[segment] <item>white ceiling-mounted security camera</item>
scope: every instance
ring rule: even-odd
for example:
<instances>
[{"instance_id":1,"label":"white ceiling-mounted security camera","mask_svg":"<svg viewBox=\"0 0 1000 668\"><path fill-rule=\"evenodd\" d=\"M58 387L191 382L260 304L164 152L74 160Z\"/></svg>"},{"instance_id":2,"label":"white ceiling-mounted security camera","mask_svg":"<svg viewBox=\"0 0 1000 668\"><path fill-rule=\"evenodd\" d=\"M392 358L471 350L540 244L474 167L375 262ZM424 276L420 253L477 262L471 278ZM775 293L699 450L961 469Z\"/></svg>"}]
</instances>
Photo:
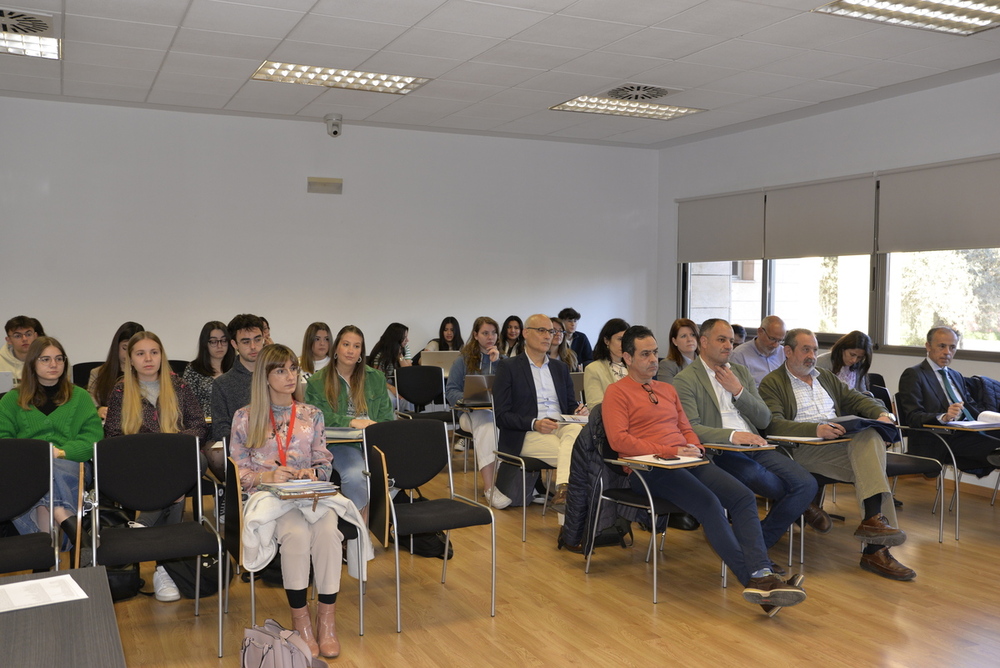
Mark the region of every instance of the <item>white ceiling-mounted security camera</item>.
<instances>
[{"instance_id":1,"label":"white ceiling-mounted security camera","mask_svg":"<svg viewBox=\"0 0 1000 668\"><path fill-rule=\"evenodd\" d=\"M342 114L328 114L323 118L326 124L327 132L331 137L336 138L342 135Z\"/></svg>"}]
</instances>

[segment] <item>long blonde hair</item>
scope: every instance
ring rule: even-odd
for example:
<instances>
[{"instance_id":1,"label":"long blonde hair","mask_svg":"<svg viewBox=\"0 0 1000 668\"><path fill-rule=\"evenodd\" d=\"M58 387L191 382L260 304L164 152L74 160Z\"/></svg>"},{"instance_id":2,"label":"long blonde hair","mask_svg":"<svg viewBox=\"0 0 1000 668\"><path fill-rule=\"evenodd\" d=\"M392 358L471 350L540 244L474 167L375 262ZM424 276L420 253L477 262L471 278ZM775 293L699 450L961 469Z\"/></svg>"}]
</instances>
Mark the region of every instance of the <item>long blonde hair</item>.
<instances>
[{"instance_id":1,"label":"long blonde hair","mask_svg":"<svg viewBox=\"0 0 1000 668\"><path fill-rule=\"evenodd\" d=\"M142 394L136 371L130 358L136 345L142 341L149 340L157 344L160 350L161 364L158 374L159 386L159 393L156 406L158 412L160 433L178 433L184 427L176 393L173 386L172 375L167 355L158 336L150 331L141 331L129 338L123 381L122 434L138 434L142 426Z\"/></svg>"},{"instance_id":2,"label":"long blonde hair","mask_svg":"<svg viewBox=\"0 0 1000 668\"><path fill-rule=\"evenodd\" d=\"M337 410L340 388L340 377L336 367L336 354L343 336L347 333L353 333L359 336L362 341L359 361L355 366L350 376L348 389L357 415L367 414L367 404L365 396L366 354L365 339L362 331L355 325L346 325L338 333L331 350L332 362L325 367L324 392L327 400L333 410Z\"/></svg>"},{"instance_id":3,"label":"long blonde hair","mask_svg":"<svg viewBox=\"0 0 1000 668\"><path fill-rule=\"evenodd\" d=\"M500 331L497 322L493 319L487 316L480 316L474 322L472 335L466 343L462 346L461 354L465 360L467 373L472 374L479 374L481 369L481 355L480 345L476 337L480 331L485 326L492 326L496 331L498 336L497 345L500 346Z\"/></svg>"},{"instance_id":4,"label":"long blonde hair","mask_svg":"<svg viewBox=\"0 0 1000 668\"><path fill-rule=\"evenodd\" d=\"M246 448L261 448L272 435L270 420L271 400L268 381L269 374L272 370L282 367L289 362L298 363L296 355L289 347L279 344L269 344L263 348L257 359L251 382L251 400L249 406L248 426ZM293 411L296 404L293 399Z\"/></svg>"},{"instance_id":5,"label":"long blonde hair","mask_svg":"<svg viewBox=\"0 0 1000 668\"><path fill-rule=\"evenodd\" d=\"M557 324L562 327L563 335L562 340L557 349L557 358L569 366L571 371L576 371L578 366L578 362L576 354L569 346L565 332L565 323L562 319L556 318L550 318L553 325Z\"/></svg>"}]
</instances>

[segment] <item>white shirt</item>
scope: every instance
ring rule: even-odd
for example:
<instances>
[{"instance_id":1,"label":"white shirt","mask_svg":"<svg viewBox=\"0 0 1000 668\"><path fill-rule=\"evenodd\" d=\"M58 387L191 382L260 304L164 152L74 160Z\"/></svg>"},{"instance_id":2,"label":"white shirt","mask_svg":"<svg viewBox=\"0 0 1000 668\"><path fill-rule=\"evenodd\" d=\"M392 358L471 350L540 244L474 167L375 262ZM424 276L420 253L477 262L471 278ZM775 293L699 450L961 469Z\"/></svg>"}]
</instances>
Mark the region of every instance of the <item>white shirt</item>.
<instances>
[{"instance_id":1,"label":"white shirt","mask_svg":"<svg viewBox=\"0 0 1000 668\"><path fill-rule=\"evenodd\" d=\"M714 370L707 365L700 355L696 360L703 365L714 389L722 420L722 427L729 429L753 433L757 433L744 419L735 406L735 397L719 383ZM734 435L730 434L730 443ZM731 368L727 362L726 368Z\"/></svg>"},{"instance_id":2,"label":"white shirt","mask_svg":"<svg viewBox=\"0 0 1000 668\"><path fill-rule=\"evenodd\" d=\"M561 408L552 376L549 367L550 358L546 355L540 367L536 365L529 357L529 365L535 385L538 411L536 420L548 417L558 419L561 414Z\"/></svg>"}]
</instances>

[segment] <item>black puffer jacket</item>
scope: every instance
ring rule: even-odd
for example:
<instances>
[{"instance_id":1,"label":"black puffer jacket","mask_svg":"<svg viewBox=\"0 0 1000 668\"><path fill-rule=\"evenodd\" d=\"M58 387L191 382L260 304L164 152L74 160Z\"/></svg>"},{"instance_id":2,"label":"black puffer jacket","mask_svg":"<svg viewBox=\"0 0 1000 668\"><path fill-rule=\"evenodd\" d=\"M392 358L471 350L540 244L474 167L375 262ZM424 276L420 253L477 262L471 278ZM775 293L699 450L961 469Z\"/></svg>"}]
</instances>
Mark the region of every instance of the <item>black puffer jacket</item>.
<instances>
[{"instance_id":1,"label":"black puffer jacket","mask_svg":"<svg viewBox=\"0 0 1000 668\"><path fill-rule=\"evenodd\" d=\"M569 480L565 520L561 535L564 542L570 545L583 545L585 555L589 553L591 546L592 527L590 523L592 511L596 508L599 482L603 480L604 488L629 488L627 477L614 472L604 462L604 456L617 456L608 446L601 415L601 406L597 405L591 412L588 424L581 432L574 445ZM597 533L612 525L619 515L630 521L635 521L639 510L611 503L604 503L601 514L597 521Z\"/></svg>"},{"instance_id":2,"label":"black puffer jacket","mask_svg":"<svg viewBox=\"0 0 1000 668\"><path fill-rule=\"evenodd\" d=\"M996 412L1000 412L1000 382L988 377L980 376L974 376L968 379L968 386L974 401L982 410L987 410Z\"/></svg>"}]
</instances>

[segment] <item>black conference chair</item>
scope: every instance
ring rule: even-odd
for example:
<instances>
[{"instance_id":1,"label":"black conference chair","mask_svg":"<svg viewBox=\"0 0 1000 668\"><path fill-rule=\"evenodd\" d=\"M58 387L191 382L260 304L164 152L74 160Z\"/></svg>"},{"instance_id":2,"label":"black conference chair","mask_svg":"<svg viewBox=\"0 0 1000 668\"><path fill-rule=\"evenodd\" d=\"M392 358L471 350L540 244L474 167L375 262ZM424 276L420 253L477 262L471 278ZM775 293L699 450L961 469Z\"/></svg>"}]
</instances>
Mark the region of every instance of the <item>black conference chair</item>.
<instances>
[{"instance_id":1,"label":"black conference chair","mask_svg":"<svg viewBox=\"0 0 1000 668\"><path fill-rule=\"evenodd\" d=\"M0 488L0 523L9 521L28 511L45 495L49 495L48 512L50 520L46 531L23 535L16 535L0 538L0 574L25 570L58 569L58 544L53 522L52 482L52 445L46 441L30 439L5 439L0 442L0 449L4 454L4 464L8 474Z\"/></svg>"},{"instance_id":2,"label":"black conference chair","mask_svg":"<svg viewBox=\"0 0 1000 668\"><path fill-rule=\"evenodd\" d=\"M400 397L414 404L414 411L398 411L403 415L414 418L439 420L451 424L455 421L451 411L438 411L428 412L423 409L428 405L443 400L445 388L443 371L440 367L430 366L413 366L396 368L394 374L394 383Z\"/></svg>"},{"instance_id":3,"label":"black conference chair","mask_svg":"<svg viewBox=\"0 0 1000 668\"><path fill-rule=\"evenodd\" d=\"M164 509L193 490L199 492L201 473L197 438L181 434L136 434L101 440L94 447L94 482L97 498L118 503L124 509L149 512ZM216 554L221 565L224 557L222 539L203 513L201 493L192 495L195 521L136 529L119 528L103 530L94 541L94 564L120 564L189 557L196 559L203 554ZM223 652L222 638L223 590L221 567L218 571L218 654L221 659ZM194 613L199 616L201 569L196 567ZM94 510L93 526L100 527L99 507Z\"/></svg>"},{"instance_id":4,"label":"black conference chair","mask_svg":"<svg viewBox=\"0 0 1000 668\"><path fill-rule=\"evenodd\" d=\"M398 536L445 531L445 556L447 553L451 530L489 524L491 532L491 617L496 615L496 531L493 510L455 493L447 431L443 421L416 419L387 422L371 425L364 430L364 436L373 503L386 503L390 478L394 487L405 490L414 490L425 484L447 469L449 498L429 499L420 503L388 502L395 557L397 633L402 631L401 620L400 567ZM376 460L380 462L383 456L386 465L384 475L376 475L370 464ZM448 559L444 558L442 569L442 583L446 581Z\"/></svg>"},{"instance_id":5,"label":"black conference chair","mask_svg":"<svg viewBox=\"0 0 1000 668\"><path fill-rule=\"evenodd\" d=\"M179 376L182 375L185 369L189 363L188 361L172 359L168 361L172 371Z\"/></svg>"},{"instance_id":6,"label":"black conference chair","mask_svg":"<svg viewBox=\"0 0 1000 668\"><path fill-rule=\"evenodd\" d=\"M92 370L103 364L103 361L85 362L77 363L72 365L72 376L73 384L87 390L89 382L90 374Z\"/></svg>"}]
</instances>

